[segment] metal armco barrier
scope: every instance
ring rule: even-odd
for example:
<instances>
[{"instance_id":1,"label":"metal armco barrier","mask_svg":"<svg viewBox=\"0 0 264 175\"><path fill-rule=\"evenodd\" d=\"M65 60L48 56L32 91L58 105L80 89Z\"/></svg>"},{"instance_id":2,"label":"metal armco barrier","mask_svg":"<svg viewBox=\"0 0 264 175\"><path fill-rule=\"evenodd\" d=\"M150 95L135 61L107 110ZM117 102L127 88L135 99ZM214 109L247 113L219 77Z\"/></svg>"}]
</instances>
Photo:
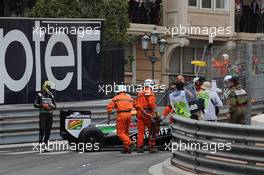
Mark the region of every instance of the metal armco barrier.
<instances>
[{"instance_id":1,"label":"metal armco barrier","mask_svg":"<svg viewBox=\"0 0 264 175\"><path fill-rule=\"evenodd\" d=\"M38 114L38 109L34 108L32 103L28 105L16 105L0 106L0 144L22 143L25 142L33 142L38 141L39 119ZM53 126L52 125L51 140L60 139L59 132L59 113L61 109L65 109L65 110L69 109L90 110L92 113L92 118L94 122L99 121L107 118L106 110L106 106L109 100L100 100L96 101L83 102L67 103L57 103L58 109L54 111ZM253 111L260 113L264 111L263 105L259 105L257 106L253 106ZM221 118L220 121L225 121L225 118ZM223 114L227 112L227 110L223 110ZM159 113L164 109L161 107Z\"/></svg>"},{"instance_id":2,"label":"metal armco barrier","mask_svg":"<svg viewBox=\"0 0 264 175\"><path fill-rule=\"evenodd\" d=\"M174 124L172 127L172 156L171 161L172 165L192 172L199 173L222 175L264 175L264 127L246 126L224 123L208 122L179 118L175 118ZM175 146L181 146L181 148Z\"/></svg>"},{"instance_id":3,"label":"metal armco barrier","mask_svg":"<svg viewBox=\"0 0 264 175\"><path fill-rule=\"evenodd\" d=\"M39 123L39 116L38 109L33 108L33 104L29 105L16 105L0 106L0 144L24 143L27 142L34 142L38 141ZM57 140L61 139L59 135L59 129L60 125L59 116L60 110L64 109L87 110L92 110L92 118L94 122L99 121L106 118L106 105L109 100L99 100L97 101L82 102L68 103L58 103L57 108L54 112L53 124L51 134L51 140Z\"/></svg>"}]
</instances>

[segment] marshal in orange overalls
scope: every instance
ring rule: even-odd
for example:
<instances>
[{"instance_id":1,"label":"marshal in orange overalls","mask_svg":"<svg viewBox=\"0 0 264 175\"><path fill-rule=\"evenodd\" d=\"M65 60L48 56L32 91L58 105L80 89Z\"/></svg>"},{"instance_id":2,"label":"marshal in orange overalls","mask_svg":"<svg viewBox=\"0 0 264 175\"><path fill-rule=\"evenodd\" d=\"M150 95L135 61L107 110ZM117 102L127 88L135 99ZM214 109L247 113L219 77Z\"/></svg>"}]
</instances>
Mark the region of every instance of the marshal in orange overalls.
<instances>
[{"instance_id":1,"label":"marshal in orange overalls","mask_svg":"<svg viewBox=\"0 0 264 175\"><path fill-rule=\"evenodd\" d=\"M136 108L138 112L137 119L138 130L137 145L138 148L143 148L144 144L144 140L145 128L147 127L150 132L151 128L151 116L154 116L154 114L156 106L156 98L154 93L150 87L145 87L143 91L138 93L138 95L136 101ZM152 139L151 140L149 136L148 144L149 148L154 148L155 144L155 138Z\"/></svg>"},{"instance_id":2,"label":"marshal in orange overalls","mask_svg":"<svg viewBox=\"0 0 264 175\"><path fill-rule=\"evenodd\" d=\"M220 70L220 74L223 75L227 75L228 73L228 68L231 63L229 59L225 59L227 60L219 60L221 61L216 60L212 60L212 66Z\"/></svg>"},{"instance_id":3,"label":"marshal in orange overalls","mask_svg":"<svg viewBox=\"0 0 264 175\"><path fill-rule=\"evenodd\" d=\"M116 125L117 135L123 143L124 147L124 150L126 150L130 149L130 145L133 143L130 139L129 134L129 128L131 120L131 113L132 109L134 106L134 101L130 96L123 92L120 93L112 99L112 101L108 104L107 109L108 113L112 113L113 108L115 108L117 113L116 121Z\"/></svg>"},{"instance_id":4,"label":"marshal in orange overalls","mask_svg":"<svg viewBox=\"0 0 264 175\"><path fill-rule=\"evenodd\" d=\"M162 113L162 116L164 116L164 120L169 114L175 113L174 112L171 105L167 105L164 109ZM173 120L171 116L170 118L170 124L174 123L173 122Z\"/></svg>"}]
</instances>

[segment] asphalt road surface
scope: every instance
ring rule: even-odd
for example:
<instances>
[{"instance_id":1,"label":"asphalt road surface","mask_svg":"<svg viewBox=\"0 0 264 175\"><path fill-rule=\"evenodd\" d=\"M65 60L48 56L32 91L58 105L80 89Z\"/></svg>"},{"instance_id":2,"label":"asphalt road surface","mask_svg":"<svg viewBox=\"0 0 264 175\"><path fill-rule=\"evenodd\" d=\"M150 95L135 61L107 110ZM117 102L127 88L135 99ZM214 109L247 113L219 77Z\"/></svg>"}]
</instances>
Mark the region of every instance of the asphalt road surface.
<instances>
[{"instance_id":1,"label":"asphalt road surface","mask_svg":"<svg viewBox=\"0 0 264 175\"><path fill-rule=\"evenodd\" d=\"M170 152L160 151L159 153L151 154L147 152L140 154L134 152L129 155L122 154L118 151L107 151L82 153L67 151L53 151L46 153L40 153L35 150L33 152L33 146L31 147L23 148L1 149L0 152L0 174L3 175L143 175L148 174L148 168L155 164L163 161L170 156Z\"/></svg>"}]
</instances>

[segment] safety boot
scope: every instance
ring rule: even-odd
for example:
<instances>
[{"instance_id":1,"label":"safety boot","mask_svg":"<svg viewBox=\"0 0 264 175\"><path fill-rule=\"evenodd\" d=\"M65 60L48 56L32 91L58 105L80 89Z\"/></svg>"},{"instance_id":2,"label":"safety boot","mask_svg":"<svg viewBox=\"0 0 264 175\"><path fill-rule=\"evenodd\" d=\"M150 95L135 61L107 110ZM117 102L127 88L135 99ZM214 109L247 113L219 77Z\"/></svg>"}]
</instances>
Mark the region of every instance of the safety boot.
<instances>
[{"instance_id":1,"label":"safety boot","mask_svg":"<svg viewBox=\"0 0 264 175\"><path fill-rule=\"evenodd\" d=\"M145 152L144 147L138 147L137 149L137 153L144 153Z\"/></svg>"},{"instance_id":2,"label":"safety boot","mask_svg":"<svg viewBox=\"0 0 264 175\"><path fill-rule=\"evenodd\" d=\"M136 143L132 142L129 147L131 152L133 152L135 148L135 144Z\"/></svg>"},{"instance_id":3,"label":"safety boot","mask_svg":"<svg viewBox=\"0 0 264 175\"><path fill-rule=\"evenodd\" d=\"M121 152L123 154L129 154L132 152L128 150L130 149L123 149ZM130 152L130 153L129 153L129 152Z\"/></svg>"},{"instance_id":4,"label":"safety boot","mask_svg":"<svg viewBox=\"0 0 264 175\"><path fill-rule=\"evenodd\" d=\"M125 146L123 150L120 152L123 154L131 154L133 150L133 144L132 142L129 146Z\"/></svg>"},{"instance_id":5,"label":"safety boot","mask_svg":"<svg viewBox=\"0 0 264 175\"><path fill-rule=\"evenodd\" d=\"M150 147L149 149L149 153L158 153L158 150L154 147Z\"/></svg>"}]
</instances>

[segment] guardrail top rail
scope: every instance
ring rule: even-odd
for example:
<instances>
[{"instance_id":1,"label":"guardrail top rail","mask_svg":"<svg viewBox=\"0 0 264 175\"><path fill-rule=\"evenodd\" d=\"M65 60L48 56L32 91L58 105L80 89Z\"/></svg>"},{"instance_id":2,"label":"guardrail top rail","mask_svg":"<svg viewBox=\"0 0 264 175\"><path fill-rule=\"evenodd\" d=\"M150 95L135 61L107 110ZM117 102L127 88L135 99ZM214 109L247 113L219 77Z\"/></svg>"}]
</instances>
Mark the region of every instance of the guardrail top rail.
<instances>
[{"instance_id":1,"label":"guardrail top rail","mask_svg":"<svg viewBox=\"0 0 264 175\"><path fill-rule=\"evenodd\" d=\"M205 173L221 175L239 175L243 174L248 175L264 175L264 127L244 125L240 125L225 123L207 122L181 118L174 118L174 123L172 126L172 136L173 138L171 143L172 153L171 163L175 166L197 173Z\"/></svg>"},{"instance_id":2,"label":"guardrail top rail","mask_svg":"<svg viewBox=\"0 0 264 175\"><path fill-rule=\"evenodd\" d=\"M25 105L4 105L0 106L0 145L3 144L23 143L30 142L34 142L38 141L39 121L39 110L33 107L33 104L27 104ZM60 117L59 119L60 110L66 109L83 110L88 110L92 111L93 122L107 118L106 117L106 106L109 101L109 99L106 100L95 101L77 102L71 103L67 102L65 103L61 102L57 103L57 108L53 114L53 122L51 134L51 139L53 140L62 139L59 135L60 123Z\"/></svg>"}]
</instances>

